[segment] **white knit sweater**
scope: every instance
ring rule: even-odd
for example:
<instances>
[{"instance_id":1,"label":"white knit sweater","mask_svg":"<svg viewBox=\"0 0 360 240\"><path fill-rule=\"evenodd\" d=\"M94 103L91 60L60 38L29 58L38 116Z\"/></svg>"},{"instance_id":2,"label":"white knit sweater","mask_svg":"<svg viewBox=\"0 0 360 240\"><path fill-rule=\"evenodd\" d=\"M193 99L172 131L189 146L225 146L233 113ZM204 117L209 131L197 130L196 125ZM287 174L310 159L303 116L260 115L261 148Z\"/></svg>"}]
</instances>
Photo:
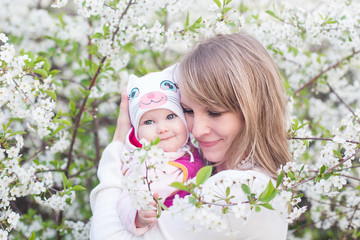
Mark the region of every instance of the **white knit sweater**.
<instances>
[{"instance_id":1,"label":"white knit sweater","mask_svg":"<svg viewBox=\"0 0 360 240\"><path fill-rule=\"evenodd\" d=\"M91 191L90 202L93 215L91 222L91 230L90 235L92 240L106 240L110 239L123 240L133 239L156 240L197 240L201 239L214 240L241 239L282 240L286 239L288 225L276 211L262 208L260 212L251 212L246 223L242 224L241 220L229 213L229 218L234 235L225 236L224 232L208 231L193 232L187 222L180 216L173 215L165 211L149 231L145 234L138 237L133 235L124 229L123 225L116 209L117 205L120 201L124 204L128 204L127 211L137 211L131 205L126 195L122 193L121 186L121 166L119 150L123 148L123 143L115 141L108 145L104 151L100 162L98 171L99 185ZM261 172L252 170L245 171L231 170L225 170L209 178L205 184L213 184L217 180L226 177L233 177L245 179L249 179L256 177L251 188L252 191L261 191L268 182L270 178L265 174ZM247 197L241 189L236 192L232 192L238 200L246 201ZM275 209L277 201L276 197L272 202Z\"/></svg>"}]
</instances>

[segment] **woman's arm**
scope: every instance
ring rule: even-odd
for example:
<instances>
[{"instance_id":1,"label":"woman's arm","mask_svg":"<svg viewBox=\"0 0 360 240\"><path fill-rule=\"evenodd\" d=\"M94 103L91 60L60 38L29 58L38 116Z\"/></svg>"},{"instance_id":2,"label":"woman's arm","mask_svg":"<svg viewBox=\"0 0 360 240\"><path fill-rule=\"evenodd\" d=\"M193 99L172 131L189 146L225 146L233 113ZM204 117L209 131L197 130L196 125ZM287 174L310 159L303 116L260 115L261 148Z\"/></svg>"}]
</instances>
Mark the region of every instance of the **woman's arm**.
<instances>
[{"instance_id":1,"label":"woman's arm","mask_svg":"<svg viewBox=\"0 0 360 240\"><path fill-rule=\"evenodd\" d=\"M120 157L120 154L124 146L126 135L131 126L128 114L128 100L126 94L123 92L120 107L120 113L118 118L117 125L113 140L104 150L99 165L97 173L100 183L92 191L90 195L90 203L93 215L91 221L91 231L90 235L92 240L115 239L123 239L119 237L123 234L127 234L123 226L123 224L116 210L120 200L125 200L125 195L122 190L122 170L121 172L122 165Z\"/></svg>"},{"instance_id":2,"label":"woman's arm","mask_svg":"<svg viewBox=\"0 0 360 240\"><path fill-rule=\"evenodd\" d=\"M103 152L98 169L98 177L100 181L99 185L93 189L90 195L90 204L93 215L91 221L91 240L109 239L118 232L124 231L122 224L117 211L116 210L117 205L123 194L121 185L122 177L120 156L120 152L124 145L120 141L115 141L108 145Z\"/></svg>"}]
</instances>

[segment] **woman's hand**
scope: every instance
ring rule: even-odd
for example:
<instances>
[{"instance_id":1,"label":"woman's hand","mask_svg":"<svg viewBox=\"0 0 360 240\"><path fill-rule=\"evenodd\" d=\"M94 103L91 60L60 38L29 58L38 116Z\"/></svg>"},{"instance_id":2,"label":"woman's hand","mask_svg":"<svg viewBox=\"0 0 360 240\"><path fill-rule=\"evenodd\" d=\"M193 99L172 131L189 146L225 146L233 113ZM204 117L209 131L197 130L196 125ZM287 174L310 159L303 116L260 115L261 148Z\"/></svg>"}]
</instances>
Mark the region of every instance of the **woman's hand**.
<instances>
[{"instance_id":1,"label":"woman's hand","mask_svg":"<svg viewBox=\"0 0 360 240\"><path fill-rule=\"evenodd\" d=\"M121 97L120 110L116 128L115 133L113 139L113 141L119 141L125 143L126 136L131 127L131 125L128 108L129 110L129 105L128 98L126 92L122 92Z\"/></svg>"}]
</instances>

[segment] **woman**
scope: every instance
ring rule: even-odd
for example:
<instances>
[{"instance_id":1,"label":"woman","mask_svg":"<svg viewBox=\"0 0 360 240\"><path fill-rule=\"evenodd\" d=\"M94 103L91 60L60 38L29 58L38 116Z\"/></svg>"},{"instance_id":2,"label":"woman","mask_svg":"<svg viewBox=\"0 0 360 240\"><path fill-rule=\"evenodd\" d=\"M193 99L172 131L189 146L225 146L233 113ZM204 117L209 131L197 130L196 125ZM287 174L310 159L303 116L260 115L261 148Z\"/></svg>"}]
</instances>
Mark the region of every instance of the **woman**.
<instances>
[{"instance_id":1,"label":"woman","mask_svg":"<svg viewBox=\"0 0 360 240\"><path fill-rule=\"evenodd\" d=\"M199 43L180 61L180 66L177 73L181 96L181 100L189 130L198 142L202 154L206 160L214 164L216 172L204 185L210 185L224 177L231 177L243 179L255 179L252 186L252 191L259 191L272 178L276 176L278 168L290 160L287 147L286 132L286 102L281 79L276 66L264 47L256 39L245 33L241 32L234 34L217 36ZM213 231L201 231L196 233L190 230L190 226L179 216L174 217L165 211L155 224L141 239L286 239L287 225L277 211L262 208L260 212L249 211L246 223L230 214L229 219L233 233L231 236L224 236L224 233ZM131 235L126 236L122 230L117 226L120 219L116 218L111 212L114 207L113 201L121 199L123 195L120 188L114 180L119 173L117 167L116 145L121 144L130 126L128 116L120 114L114 140L104 152L98 171L100 183L91 195L91 200L93 212L92 227L92 239L132 239ZM235 194L237 199L246 201L248 196L240 189ZM122 101L119 111L127 113L127 101ZM125 197L122 204L129 204ZM272 203L276 206L276 198Z\"/></svg>"}]
</instances>

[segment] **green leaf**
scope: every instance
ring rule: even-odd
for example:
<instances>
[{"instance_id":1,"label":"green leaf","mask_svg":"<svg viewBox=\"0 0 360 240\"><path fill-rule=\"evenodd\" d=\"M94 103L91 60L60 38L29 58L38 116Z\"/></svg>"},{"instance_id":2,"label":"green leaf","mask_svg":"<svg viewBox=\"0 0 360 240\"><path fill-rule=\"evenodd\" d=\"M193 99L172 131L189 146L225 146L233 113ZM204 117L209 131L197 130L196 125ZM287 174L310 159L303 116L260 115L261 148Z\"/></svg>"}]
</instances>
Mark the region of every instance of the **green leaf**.
<instances>
[{"instance_id":1,"label":"green leaf","mask_svg":"<svg viewBox=\"0 0 360 240\"><path fill-rule=\"evenodd\" d=\"M196 175L196 182L197 186L201 185L202 184L211 176L212 172L212 166L206 166L202 168L201 168Z\"/></svg>"},{"instance_id":2,"label":"green leaf","mask_svg":"<svg viewBox=\"0 0 360 240\"><path fill-rule=\"evenodd\" d=\"M354 189L359 190L360 190L360 185L359 185Z\"/></svg>"},{"instance_id":3,"label":"green leaf","mask_svg":"<svg viewBox=\"0 0 360 240\"><path fill-rule=\"evenodd\" d=\"M201 16L194 22L193 26L197 25L202 22L202 17Z\"/></svg>"},{"instance_id":4,"label":"green leaf","mask_svg":"<svg viewBox=\"0 0 360 240\"><path fill-rule=\"evenodd\" d=\"M49 71L51 67L51 65L46 59L43 65L44 70L47 72L49 72Z\"/></svg>"},{"instance_id":5,"label":"green leaf","mask_svg":"<svg viewBox=\"0 0 360 240\"><path fill-rule=\"evenodd\" d=\"M226 190L226 196L227 198L230 194L230 187L227 187Z\"/></svg>"},{"instance_id":6,"label":"green leaf","mask_svg":"<svg viewBox=\"0 0 360 240\"><path fill-rule=\"evenodd\" d=\"M260 194L259 199L260 201L267 202L271 201L276 195L276 192L271 180L269 180L269 182L265 190Z\"/></svg>"},{"instance_id":7,"label":"green leaf","mask_svg":"<svg viewBox=\"0 0 360 240\"><path fill-rule=\"evenodd\" d=\"M277 191L273 191L271 194L266 197L265 197L261 199L259 199L260 201L265 202L269 202L274 199L277 194Z\"/></svg>"},{"instance_id":8,"label":"green leaf","mask_svg":"<svg viewBox=\"0 0 360 240\"><path fill-rule=\"evenodd\" d=\"M71 100L70 99L69 105L72 112L74 112L75 111L76 107L75 103Z\"/></svg>"},{"instance_id":9,"label":"green leaf","mask_svg":"<svg viewBox=\"0 0 360 240\"><path fill-rule=\"evenodd\" d=\"M327 180L329 179L332 174L331 173L327 173L325 174L324 175L324 179Z\"/></svg>"},{"instance_id":10,"label":"green leaf","mask_svg":"<svg viewBox=\"0 0 360 240\"><path fill-rule=\"evenodd\" d=\"M233 8L230 7L225 7L227 8L223 8L223 11L225 15L226 13Z\"/></svg>"},{"instance_id":11,"label":"green leaf","mask_svg":"<svg viewBox=\"0 0 360 240\"><path fill-rule=\"evenodd\" d=\"M320 169L320 174L323 174L325 172L326 168L325 164L324 166L323 164L322 167Z\"/></svg>"},{"instance_id":12,"label":"green leaf","mask_svg":"<svg viewBox=\"0 0 360 240\"><path fill-rule=\"evenodd\" d=\"M255 207L255 211L258 212L261 210L260 206L256 205Z\"/></svg>"},{"instance_id":13,"label":"green leaf","mask_svg":"<svg viewBox=\"0 0 360 240\"><path fill-rule=\"evenodd\" d=\"M51 71L48 73L52 76L54 76L60 72L60 70L57 70L55 69Z\"/></svg>"},{"instance_id":14,"label":"green leaf","mask_svg":"<svg viewBox=\"0 0 360 240\"><path fill-rule=\"evenodd\" d=\"M57 96L56 95L53 91L47 90L45 90L45 93L48 95L55 101L57 100Z\"/></svg>"},{"instance_id":15,"label":"green leaf","mask_svg":"<svg viewBox=\"0 0 360 240\"><path fill-rule=\"evenodd\" d=\"M287 173L288 176L291 180L296 179L294 172L290 171Z\"/></svg>"},{"instance_id":16,"label":"green leaf","mask_svg":"<svg viewBox=\"0 0 360 240\"><path fill-rule=\"evenodd\" d=\"M56 115L54 119L56 119L62 116L61 108Z\"/></svg>"},{"instance_id":17,"label":"green leaf","mask_svg":"<svg viewBox=\"0 0 360 240\"><path fill-rule=\"evenodd\" d=\"M189 187L186 186L182 183L178 182L174 182L170 184L170 186L175 188L181 190L189 192Z\"/></svg>"},{"instance_id":18,"label":"green leaf","mask_svg":"<svg viewBox=\"0 0 360 240\"><path fill-rule=\"evenodd\" d=\"M189 26L189 12L187 12L186 21L185 23L185 27Z\"/></svg>"},{"instance_id":19,"label":"green leaf","mask_svg":"<svg viewBox=\"0 0 360 240\"><path fill-rule=\"evenodd\" d=\"M57 129L52 132L51 135L52 136L56 135L58 132L65 128L65 126L63 125L61 125L57 127Z\"/></svg>"},{"instance_id":20,"label":"green leaf","mask_svg":"<svg viewBox=\"0 0 360 240\"><path fill-rule=\"evenodd\" d=\"M249 194L247 195L251 194L251 191L248 185L244 184L241 185L243 191L247 194Z\"/></svg>"},{"instance_id":21,"label":"green leaf","mask_svg":"<svg viewBox=\"0 0 360 240\"><path fill-rule=\"evenodd\" d=\"M276 188L278 188L282 182L282 181L284 177L284 172L282 171L277 178Z\"/></svg>"},{"instance_id":22,"label":"green leaf","mask_svg":"<svg viewBox=\"0 0 360 240\"><path fill-rule=\"evenodd\" d=\"M72 187L71 190L74 191L82 191L86 190L86 188L80 185L76 185Z\"/></svg>"},{"instance_id":23,"label":"green leaf","mask_svg":"<svg viewBox=\"0 0 360 240\"><path fill-rule=\"evenodd\" d=\"M128 52L135 56L137 56L137 52L136 51L133 47L133 43L130 43L126 44L123 48Z\"/></svg>"},{"instance_id":24,"label":"green leaf","mask_svg":"<svg viewBox=\"0 0 360 240\"><path fill-rule=\"evenodd\" d=\"M297 195L292 198L299 198L303 197L303 193L301 193Z\"/></svg>"},{"instance_id":25,"label":"green leaf","mask_svg":"<svg viewBox=\"0 0 360 240\"><path fill-rule=\"evenodd\" d=\"M17 135L22 135L27 133L24 131L14 131L16 132L12 132L9 136L9 137Z\"/></svg>"},{"instance_id":26,"label":"green leaf","mask_svg":"<svg viewBox=\"0 0 360 240\"><path fill-rule=\"evenodd\" d=\"M160 139L158 136L156 139L151 142L152 147L154 145L155 145L159 144L160 140Z\"/></svg>"},{"instance_id":27,"label":"green leaf","mask_svg":"<svg viewBox=\"0 0 360 240\"><path fill-rule=\"evenodd\" d=\"M273 210L274 210L274 209L271 204L267 203L264 203L260 204L260 205L268 209Z\"/></svg>"},{"instance_id":28,"label":"green leaf","mask_svg":"<svg viewBox=\"0 0 360 240\"><path fill-rule=\"evenodd\" d=\"M70 126L72 126L71 122L67 121L69 120L61 119L54 119L53 122L56 123L60 123Z\"/></svg>"},{"instance_id":29,"label":"green leaf","mask_svg":"<svg viewBox=\"0 0 360 240\"><path fill-rule=\"evenodd\" d=\"M265 12L272 16L272 17L277 18L278 18L274 12L270 10L266 10Z\"/></svg>"},{"instance_id":30,"label":"green leaf","mask_svg":"<svg viewBox=\"0 0 360 240\"><path fill-rule=\"evenodd\" d=\"M73 185L71 179L68 179L68 187L67 185L68 188L72 188Z\"/></svg>"},{"instance_id":31,"label":"green leaf","mask_svg":"<svg viewBox=\"0 0 360 240\"><path fill-rule=\"evenodd\" d=\"M300 176L301 174L304 169L305 165L303 165L300 170L299 173Z\"/></svg>"},{"instance_id":32,"label":"green leaf","mask_svg":"<svg viewBox=\"0 0 360 240\"><path fill-rule=\"evenodd\" d=\"M37 57L35 61L34 60L34 64L36 64L41 62L45 62L47 60L43 57Z\"/></svg>"},{"instance_id":33,"label":"green leaf","mask_svg":"<svg viewBox=\"0 0 360 240\"><path fill-rule=\"evenodd\" d=\"M91 39L98 39L103 37L103 34L99 32L96 33L91 36Z\"/></svg>"},{"instance_id":34,"label":"green leaf","mask_svg":"<svg viewBox=\"0 0 360 240\"><path fill-rule=\"evenodd\" d=\"M219 0L213 0L217 5L220 9L221 8L221 4Z\"/></svg>"},{"instance_id":35,"label":"green leaf","mask_svg":"<svg viewBox=\"0 0 360 240\"><path fill-rule=\"evenodd\" d=\"M160 205L161 201L158 201L157 210L157 217L158 219L161 215L162 211L162 209Z\"/></svg>"},{"instance_id":36,"label":"green leaf","mask_svg":"<svg viewBox=\"0 0 360 240\"><path fill-rule=\"evenodd\" d=\"M29 239L27 240L35 240L36 234L35 236L35 231L33 231Z\"/></svg>"},{"instance_id":37,"label":"green leaf","mask_svg":"<svg viewBox=\"0 0 360 240\"><path fill-rule=\"evenodd\" d=\"M68 184L68 180L65 174L63 173L62 172L63 183L64 189L66 189Z\"/></svg>"},{"instance_id":38,"label":"green leaf","mask_svg":"<svg viewBox=\"0 0 360 240\"><path fill-rule=\"evenodd\" d=\"M34 69L33 72L43 76L47 77L48 75L47 71L43 69Z\"/></svg>"},{"instance_id":39,"label":"green leaf","mask_svg":"<svg viewBox=\"0 0 360 240\"><path fill-rule=\"evenodd\" d=\"M197 200L196 199L196 198L192 196L190 197L189 198L189 203L194 204L195 204Z\"/></svg>"}]
</instances>

